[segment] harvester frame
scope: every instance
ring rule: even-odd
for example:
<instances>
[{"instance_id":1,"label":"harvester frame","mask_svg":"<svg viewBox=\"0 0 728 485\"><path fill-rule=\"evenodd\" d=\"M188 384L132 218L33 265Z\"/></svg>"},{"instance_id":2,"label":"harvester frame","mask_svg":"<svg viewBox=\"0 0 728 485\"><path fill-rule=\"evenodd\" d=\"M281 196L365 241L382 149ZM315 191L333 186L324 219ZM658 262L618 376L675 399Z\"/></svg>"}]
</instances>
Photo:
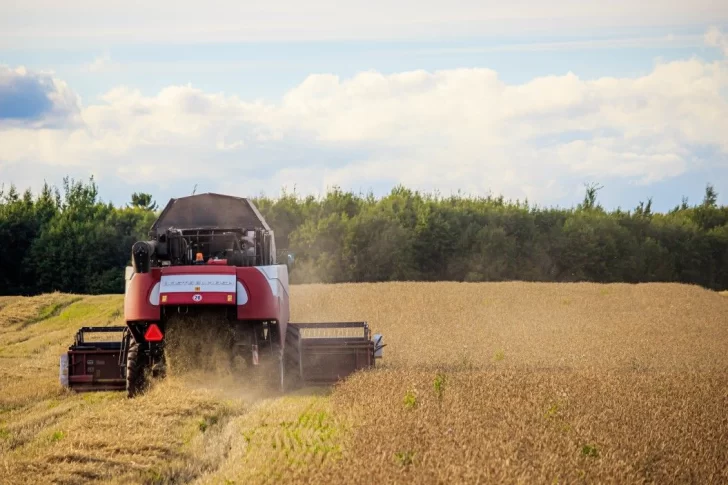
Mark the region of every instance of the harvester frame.
<instances>
[{"instance_id":1,"label":"harvester frame","mask_svg":"<svg viewBox=\"0 0 728 485\"><path fill-rule=\"evenodd\" d=\"M136 242L132 248L132 264L125 269L124 326L104 327L83 327L79 329L74 342L61 357L60 379L63 386L79 392L99 390L125 390L130 398L145 389L149 375L162 378L166 375L165 354L165 339L168 323L178 314L211 317L206 321L229 326L234 336L233 352L238 353L253 370L260 368L261 361L277 362L280 391L285 391L288 386L332 384L359 370L374 367L376 360L382 357L382 335L372 335L367 322L330 322L290 323L288 271L293 263L293 255L285 253L286 263L279 265L274 233L250 199L207 193L170 200L150 229L149 240ZM99 340L90 337L110 332L122 333L119 339Z\"/></svg>"}]
</instances>

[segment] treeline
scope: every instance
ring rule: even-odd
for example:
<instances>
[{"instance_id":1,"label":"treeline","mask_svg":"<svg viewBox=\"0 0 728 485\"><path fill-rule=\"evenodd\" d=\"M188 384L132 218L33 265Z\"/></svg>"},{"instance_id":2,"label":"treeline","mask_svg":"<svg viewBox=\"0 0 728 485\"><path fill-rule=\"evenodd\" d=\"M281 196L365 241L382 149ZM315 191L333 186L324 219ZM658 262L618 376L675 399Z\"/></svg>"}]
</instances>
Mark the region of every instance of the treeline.
<instances>
[{"instance_id":1,"label":"treeline","mask_svg":"<svg viewBox=\"0 0 728 485\"><path fill-rule=\"evenodd\" d=\"M276 247L292 251L297 259L291 274L292 282L325 282L413 280L498 281L508 280L551 281L637 282L658 281L691 283L714 289L728 289L728 207L717 205L717 192L708 184L702 202L690 206L686 200L667 213L653 213L650 199L633 209L606 211L597 201L598 186L587 186L583 201L573 208L544 208L496 197L439 196L415 192L400 186L383 198L332 190L324 198L304 197L284 192L280 198L256 197L255 203L276 233ZM132 243L145 237L159 210L149 194L134 194L124 208L101 202L93 178L88 184L65 180L61 191L48 185L35 197L29 190L20 195L14 186L0 193L0 294L30 294L55 290L80 293L123 293L123 269L129 262Z\"/></svg>"},{"instance_id":2,"label":"treeline","mask_svg":"<svg viewBox=\"0 0 728 485\"><path fill-rule=\"evenodd\" d=\"M99 200L97 187L92 178L88 184L65 178L61 190L47 185L35 197L29 189L20 194L14 186L0 189L0 294L9 295L42 293L56 290L65 292L98 294L103 293L124 293L124 268L130 261L131 247L138 238L146 234L155 218L154 205L147 194L135 194L133 203L126 207L117 207Z\"/></svg>"},{"instance_id":3,"label":"treeline","mask_svg":"<svg viewBox=\"0 0 728 485\"><path fill-rule=\"evenodd\" d=\"M597 201L598 186L586 187L584 200L573 208L543 208L529 205L527 201L507 201L500 197L474 197L425 195L400 187L381 199L334 190L322 200L285 194L279 199L258 198L258 206L277 233L277 246L290 248L297 254L297 266L292 274L296 282L316 282L415 280L495 281L512 280L542 281L643 282L655 281L691 283L714 289L728 289L728 206L718 207L716 190L709 184L702 202L690 207L686 199L667 213L653 213L650 199L629 210L606 211Z\"/></svg>"}]
</instances>

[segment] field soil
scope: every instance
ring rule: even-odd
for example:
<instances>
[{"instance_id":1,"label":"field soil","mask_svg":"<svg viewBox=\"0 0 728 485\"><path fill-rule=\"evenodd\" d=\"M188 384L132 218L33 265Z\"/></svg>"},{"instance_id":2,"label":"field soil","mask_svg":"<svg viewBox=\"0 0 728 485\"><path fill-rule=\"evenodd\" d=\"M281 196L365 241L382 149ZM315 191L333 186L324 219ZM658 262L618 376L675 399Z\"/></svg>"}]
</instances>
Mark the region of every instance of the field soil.
<instances>
[{"instance_id":1,"label":"field soil","mask_svg":"<svg viewBox=\"0 0 728 485\"><path fill-rule=\"evenodd\" d=\"M357 374L331 389L312 388L281 396L228 374L223 367L173 374L133 400L114 392L75 394L64 391L58 384L58 361L80 325L123 325L123 297L50 294L32 298L0 297L0 483L193 483L198 484L303 483L728 483L728 297L693 286L672 284L388 283L296 286L291 288L292 319L297 322L364 320L385 339L384 357L376 370Z\"/></svg>"}]
</instances>

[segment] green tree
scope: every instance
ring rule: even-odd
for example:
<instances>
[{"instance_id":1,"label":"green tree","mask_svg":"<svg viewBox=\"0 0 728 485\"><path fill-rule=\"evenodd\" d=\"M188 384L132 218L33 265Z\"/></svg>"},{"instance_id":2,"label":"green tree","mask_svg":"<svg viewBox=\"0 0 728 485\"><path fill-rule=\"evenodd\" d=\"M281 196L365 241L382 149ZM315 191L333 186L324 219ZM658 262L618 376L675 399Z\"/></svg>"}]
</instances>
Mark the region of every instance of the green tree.
<instances>
[{"instance_id":1,"label":"green tree","mask_svg":"<svg viewBox=\"0 0 728 485\"><path fill-rule=\"evenodd\" d=\"M691 206L686 199L666 213L654 212L650 197L630 211L605 211L596 198L602 186L587 184L584 198L574 208L538 208L525 201L507 201L502 196L470 197L459 193L443 198L439 193L423 194L398 185L382 198L348 192L335 187L322 197L302 197L284 190L280 198L258 197L254 201L275 232L277 248L294 251L297 263L291 274L291 282L318 282L424 280L485 281L501 280L626 282L669 281L699 284L712 289L728 289L728 207L718 205L718 191L708 184L702 202ZM150 194L134 192L131 203L119 208L101 201L92 177L88 183L65 180L61 191L46 184L36 197L28 189L21 194L15 186L0 187L0 258L0 294L26 294L57 290L80 293L123 292L123 271L130 258L131 245L144 237L154 220L157 206Z\"/></svg>"},{"instance_id":2,"label":"green tree","mask_svg":"<svg viewBox=\"0 0 728 485\"><path fill-rule=\"evenodd\" d=\"M49 214L37 214L31 191L27 189L21 196L14 185L11 185L8 191L0 190L0 241L4 241L0 250L0 294L26 294L33 291L34 285L33 271L28 267L29 249L38 236L42 228L44 220Z\"/></svg>"},{"instance_id":3,"label":"green tree","mask_svg":"<svg viewBox=\"0 0 728 485\"><path fill-rule=\"evenodd\" d=\"M131 206L136 208L140 208L149 211L155 211L158 207L156 201L152 201L152 195L147 193L140 193L134 192L131 197Z\"/></svg>"}]
</instances>

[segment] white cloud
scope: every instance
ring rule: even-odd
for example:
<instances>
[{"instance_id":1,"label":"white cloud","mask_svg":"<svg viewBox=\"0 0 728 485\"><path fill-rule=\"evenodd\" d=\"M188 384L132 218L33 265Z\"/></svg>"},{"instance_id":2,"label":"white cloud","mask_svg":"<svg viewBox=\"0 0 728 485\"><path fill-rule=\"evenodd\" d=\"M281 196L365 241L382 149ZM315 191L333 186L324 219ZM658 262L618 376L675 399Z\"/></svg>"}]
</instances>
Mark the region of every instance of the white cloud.
<instances>
[{"instance_id":1,"label":"white cloud","mask_svg":"<svg viewBox=\"0 0 728 485\"><path fill-rule=\"evenodd\" d=\"M366 71L346 80L330 74L311 75L276 103L251 102L220 94L207 93L190 86L171 86L150 97L124 86L106 93L102 102L80 109L81 125L58 129L35 129L24 125L0 128L0 165L32 168L31 173L42 173L49 168L86 169L99 177L136 183L141 180L187 188L199 182L210 190L235 190L241 194L275 193L284 185L302 192L320 192L335 184L355 190L400 183L416 188L502 194L550 204L586 180L616 180L647 184L685 174L704 164L721 164L728 170L728 63L724 60L710 62L694 59L657 64L649 75L633 78L604 78L586 81L571 73L537 78L518 86L503 82L495 71L484 69L403 72L389 75Z\"/></svg>"},{"instance_id":2,"label":"white cloud","mask_svg":"<svg viewBox=\"0 0 728 485\"><path fill-rule=\"evenodd\" d=\"M561 41L525 42L521 41L488 46L448 47L427 48L415 49L416 54L473 54L503 52L542 52L588 50L624 48L658 48L662 47L683 48L698 47L704 45L705 36L695 35L679 35L669 34L664 36L622 37L615 36L601 39L588 39Z\"/></svg>"},{"instance_id":3,"label":"white cloud","mask_svg":"<svg viewBox=\"0 0 728 485\"><path fill-rule=\"evenodd\" d=\"M0 126L17 126L37 128L59 125L67 126L75 121L80 109L80 100L65 82L54 77L52 72L31 72L21 66L15 69L0 64Z\"/></svg>"},{"instance_id":4,"label":"white cloud","mask_svg":"<svg viewBox=\"0 0 728 485\"><path fill-rule=\"evenodd\" d=\"M93 73L104 73L117 72L121 70L121 65L118 63L113 61L109 53L106 53L96 58L93 62L84 65L84 70Z\"/></svg>"},{"instance_id":5,"label":"white cloud","mask_svg":"<svg viewBox=\"0 0 728 485\"><path fill-rule=\"evenodd\" d=\"M706 43L711 46L720 48L725 56L728 56L728 35L722 33L718 28L713 26L706 33L704 37Z\"/></svg>"}]
</instances>

